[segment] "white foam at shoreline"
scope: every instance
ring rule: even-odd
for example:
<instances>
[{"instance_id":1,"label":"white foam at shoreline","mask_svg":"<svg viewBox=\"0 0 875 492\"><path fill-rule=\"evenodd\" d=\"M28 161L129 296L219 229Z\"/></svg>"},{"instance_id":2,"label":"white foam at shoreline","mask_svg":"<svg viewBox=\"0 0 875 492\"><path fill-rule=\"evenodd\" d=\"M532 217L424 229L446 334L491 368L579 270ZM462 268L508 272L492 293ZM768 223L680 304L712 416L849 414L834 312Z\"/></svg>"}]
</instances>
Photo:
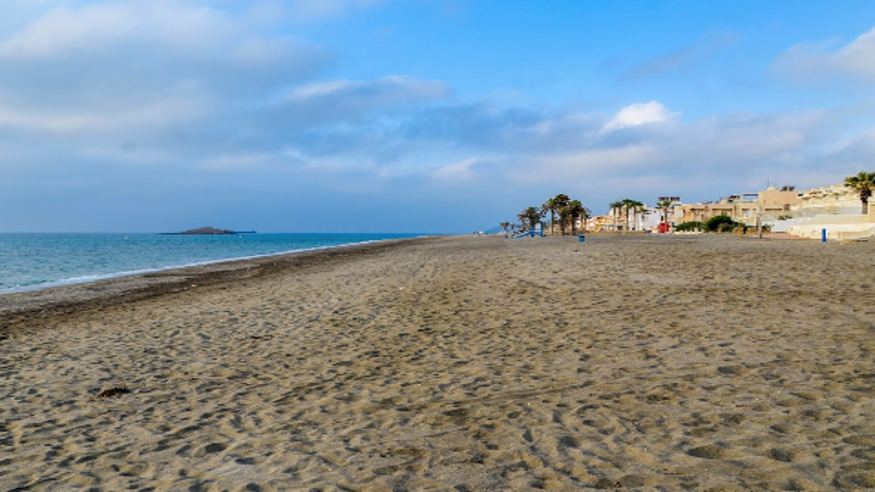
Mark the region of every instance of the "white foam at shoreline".
<instances>
[{"instance_id":1,"label":"white foam at shoreline","mask_svg":"<svg viewBox=\"0 0 875 492\"><path fill-rule=\"evenodd\" d=\"M402 238L392 238L362 241L325 246L320 246L308 248L302 248L270 253L189 263L164 267L142 269L102 274L79 276L60 280L43 282L31 285L0 288L0 296L11 294L40 291L52 288L79 285L112 279L188 268L256 259L274 256L280 256L299 253L337 248L348 246L376 243L404 239L427 237L427 235L421 235Z\"/></svg>"}]
</instances>

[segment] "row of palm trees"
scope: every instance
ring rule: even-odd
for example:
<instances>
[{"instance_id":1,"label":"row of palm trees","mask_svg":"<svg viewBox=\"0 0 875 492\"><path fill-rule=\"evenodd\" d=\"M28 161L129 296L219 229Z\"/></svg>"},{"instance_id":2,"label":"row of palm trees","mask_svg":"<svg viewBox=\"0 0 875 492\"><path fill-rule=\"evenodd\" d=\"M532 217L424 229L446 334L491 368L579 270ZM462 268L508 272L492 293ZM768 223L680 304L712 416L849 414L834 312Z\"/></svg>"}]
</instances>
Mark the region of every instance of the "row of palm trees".
<instances>
[{"instance_id":1,"label":"row of palm trees","mask_svg":"<svg viewBox=\"0 0 875 492\"><path fill-rule=\"evenodd\" d=\"M538 224L542 223L542 219L549 213L550 219L550 234L556 234L557 216L559 228L563 236L569 231L573 236L576 232L576 225L578 221L584 221L591 216L591 211L583 205L580 200L572 199L567 194L560 194L547 200L539 207L527 207L517 215L521 225L521 229L532 231L536 229ZM504 221L501 226L504 231L512 230L515 225Z\"/></svg>"},{"instance_id":2,"label":"row of palm trees","mask_svg":"<svg viewBox=\"0 0 875 492\"><path fill-rule=\"evenodd\" d=\"M637 223L637 216L646 211L646 207L643 202L627 198L622 200L610 203L609 205L612 215L614 215L614 224L617 224L617 215L624 216L625 218L625 225L623 229L624 234L630 228L629 223L630 213L633 217L633 222Z\"/></svg>"},{"instance_id":3,"label":"row of palm trees","mask_svg":"<svg viewBox=\"0 0 875 492\"><path fill-rule=\"evenodd\" d=\"M637 200L627 198L609 204L612 216L614 214L614 223L617 223L618 215L625 218L623 232L630 230L630 214L632 217L632 223L638 224L638 215L647 212L647 206L643 203ZM655 208L661 212L662 216L662 223L668 223L668 216L673 209L674 205L670 200L662 200L657 203Z\"/></svg>"}]
</instances>

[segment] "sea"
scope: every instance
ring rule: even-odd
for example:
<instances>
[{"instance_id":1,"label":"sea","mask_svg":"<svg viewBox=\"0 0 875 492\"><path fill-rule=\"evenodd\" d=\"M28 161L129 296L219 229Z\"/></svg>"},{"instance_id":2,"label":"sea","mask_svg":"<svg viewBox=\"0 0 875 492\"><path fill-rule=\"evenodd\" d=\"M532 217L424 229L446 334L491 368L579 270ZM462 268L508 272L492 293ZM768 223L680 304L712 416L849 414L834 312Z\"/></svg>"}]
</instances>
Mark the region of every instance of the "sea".
<instances>
[{"instance_id":1,"label":"sea","mask_svg":"<svg viewBox=\"0 0 875 492\"><path fill-rule=\"evenodd\" d=\"M266 233L223 235L184 235L96 233L0 233L0 295L96 281L111 278L225 261L328 248L359 243L424 236L424 234L388 234L366 233L358 234L304 233Z\"/></svg>"}]
</instances>

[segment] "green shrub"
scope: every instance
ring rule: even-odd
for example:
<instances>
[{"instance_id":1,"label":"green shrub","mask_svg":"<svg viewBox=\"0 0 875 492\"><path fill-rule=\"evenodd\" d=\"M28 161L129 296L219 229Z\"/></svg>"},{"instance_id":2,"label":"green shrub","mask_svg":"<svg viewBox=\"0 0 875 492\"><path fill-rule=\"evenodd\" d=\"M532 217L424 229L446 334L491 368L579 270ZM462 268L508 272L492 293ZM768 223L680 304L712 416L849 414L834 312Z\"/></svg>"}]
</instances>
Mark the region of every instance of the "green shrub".
<instances>
[{"instance_id":1,"label":"green shrub","mask_svg":"<svg viewBox=\"0 0 875 492\"><path fill-rule=\"evenodd\" d=\"M704 223L696 221L692 221L688 222L684 222L676 225L674 230L678 232L701 231L705 230L706 226Z\"/></svg>"},{"instance_id":2,"label":"green shrub","mask_svg":"<svg viewBox=\"0 0 875 492\"><path fill-rule=\"evenodd\" d=\"M731 231L740 224L736 222L728 215L718 215L709 219L706 223L706 227L708 231L717 232L724 232Z\"/></svg>"}]
</instances>

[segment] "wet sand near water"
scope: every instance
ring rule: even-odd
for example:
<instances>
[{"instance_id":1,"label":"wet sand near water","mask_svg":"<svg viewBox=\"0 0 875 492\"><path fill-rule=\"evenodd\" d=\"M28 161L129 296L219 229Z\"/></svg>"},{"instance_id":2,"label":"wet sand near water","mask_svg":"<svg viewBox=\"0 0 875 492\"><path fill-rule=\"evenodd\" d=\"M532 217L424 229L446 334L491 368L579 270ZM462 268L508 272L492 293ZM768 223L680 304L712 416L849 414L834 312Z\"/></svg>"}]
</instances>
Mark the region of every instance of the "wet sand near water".
<instances>
[{"instance_id":1,"label":"wet sand near water","mask_svg":"<svg viewBox=\"0 0 875 492\"><path fill-rule=\"evenodd\" d=\"M0 490L138 489L171 490L553 490L623 488L651 490L814 490L875 488L875 309L872 305L872 245L770 240L706 235L558 238L451 237L419 239L132 278L43 292L0 296Z\"/></svg>"}]
</instances>

